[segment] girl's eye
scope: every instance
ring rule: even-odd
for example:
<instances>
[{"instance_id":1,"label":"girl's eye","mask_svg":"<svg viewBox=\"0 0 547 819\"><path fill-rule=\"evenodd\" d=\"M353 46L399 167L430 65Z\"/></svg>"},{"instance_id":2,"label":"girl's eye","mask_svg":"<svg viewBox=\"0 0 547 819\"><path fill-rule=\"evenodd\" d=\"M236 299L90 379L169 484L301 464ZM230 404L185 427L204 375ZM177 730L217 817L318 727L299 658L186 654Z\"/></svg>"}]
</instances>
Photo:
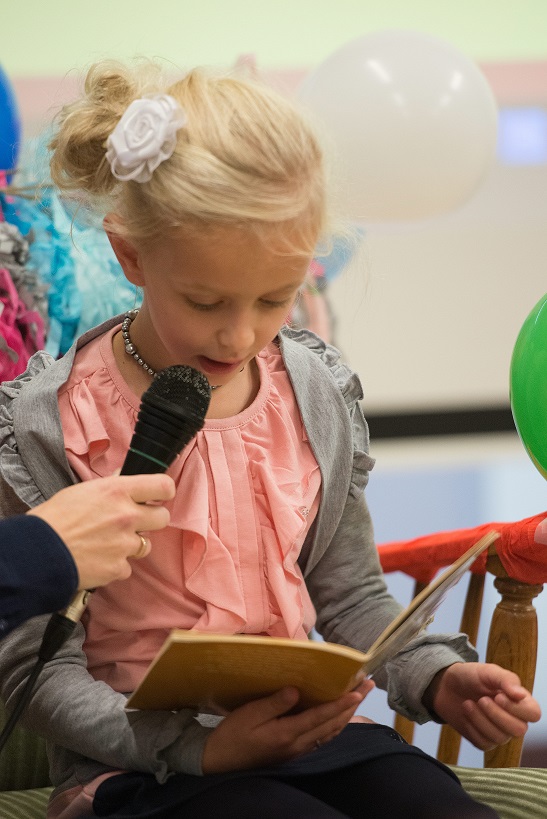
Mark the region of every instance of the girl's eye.
<instances>
[{"instance_id":1,"label":"girl's eye","mask_svg":"<svg viewBox=\"0 0 547 819\"><path fill-rule=\"evenodd\" d=\"M219 302L210 304L205 304L196 302L188 298L186 300L190 307L193 309L201 311L210 311L214 309L218 306Z\"/></svg>"},{"instance_id":2,"label":"girl's eye","mask_svg":"<svg viewBox=\"0 0 547 819\"><path fill-rule=\"evenodd\" d=\"M280 308L284 308L288 306L292 300L292 298L288 298L283 300L279 301L264 299L261 300L262 305L268 308L273 308L271 309Z\"/></svg>"},{"instance_id":3,"label":"girl's eye","mask_svg":"<svg viewBox=\"0 0 547 819\"><path fill-rule=\"evenodd\" d=\"M260 299L261 306L267 309L281 309L286 308L292 303L292 297L281 300ZM223 303L220 301L213 303L203 303L197 302L185 296L188 305L193 309L199 311L211 311L217 309Z\"/></svg>"}]
</instances>

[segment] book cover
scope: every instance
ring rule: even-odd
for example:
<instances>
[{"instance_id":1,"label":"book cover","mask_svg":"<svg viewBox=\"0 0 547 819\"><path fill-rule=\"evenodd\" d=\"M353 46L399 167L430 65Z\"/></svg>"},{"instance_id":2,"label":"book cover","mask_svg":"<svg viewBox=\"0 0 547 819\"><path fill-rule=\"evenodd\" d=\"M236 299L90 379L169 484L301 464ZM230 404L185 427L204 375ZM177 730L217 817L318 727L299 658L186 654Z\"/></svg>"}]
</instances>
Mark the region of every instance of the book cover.
<instances>
[{"instance_id":1,"label":"book cover","mask_svg":"<svg viewBox=\"0 0 547 819\"><path fill-rule=\"evenodd\" d=\"M353 648L327 642L235 634L218 634L189 630L173 629L139 685L127 701L127 709L176 710L187 707L215 713L227 712L251 700L266 696L288 685L297 687L301 693L299 709L337 698L354 687L362 673L371 676L427 626L449 589L455 585L482 551L492 544L500 535L491 531L429 584L386 628L366 653Z\"/></svg>"}]
</instances>

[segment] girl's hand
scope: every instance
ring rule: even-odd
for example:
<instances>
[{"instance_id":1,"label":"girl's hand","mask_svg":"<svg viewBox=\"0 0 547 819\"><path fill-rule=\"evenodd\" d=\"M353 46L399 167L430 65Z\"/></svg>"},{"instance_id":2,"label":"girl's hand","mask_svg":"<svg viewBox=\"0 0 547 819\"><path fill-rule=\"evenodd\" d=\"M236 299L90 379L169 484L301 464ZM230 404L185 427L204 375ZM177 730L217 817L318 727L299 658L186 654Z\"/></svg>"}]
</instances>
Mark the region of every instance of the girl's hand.
<instances>
[{"instance_id":1,"label":"girl's hand","mask_svg":"<svg viewBox=\"0 0 547 819\"><path fill-rule=\"evenodd\" d=\"M529 691L522 686L517 675L495 664L479 663L456 663L438 673L427 690L425 700L429 699L435 712L481 750L487 750L506 743L510 738L524 736L530 722L537 722L541 715L540 706Z\"/></svg>"},{"instance_id":2,"label":"girl's hand","mask_svg":"<svg viewBox=\"0 0 547 819\"><path fill-rule=\"evenodd\" d=\"M203 774L217 773L276 764L314 750L317 742L323 744L338 735L351 719L358 706L374 686L372 680L364 680L355 690L345 694L337 700L309 708L297 714L286 715L298 702L299 695L297 688L287 687L270 696L248 703L233 711L212 731L205 744L202 762Z\"/></svg>"}]
</instances>

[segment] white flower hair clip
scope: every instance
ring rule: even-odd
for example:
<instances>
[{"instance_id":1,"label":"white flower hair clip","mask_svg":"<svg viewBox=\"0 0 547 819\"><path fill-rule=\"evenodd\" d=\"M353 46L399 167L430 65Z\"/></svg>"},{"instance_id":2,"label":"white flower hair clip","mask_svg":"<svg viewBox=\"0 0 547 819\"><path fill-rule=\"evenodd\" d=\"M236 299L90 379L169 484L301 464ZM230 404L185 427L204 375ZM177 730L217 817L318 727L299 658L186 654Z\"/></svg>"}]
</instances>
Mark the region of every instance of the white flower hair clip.
<instances>
[{"instance_id":1,"label":"white flower hair clip","mask_svg":"<svg viewBox=\"0 0 547 819\"><path fill-rule=\"evenodd\" d=\"M125 181L132 180L141 183L149 181L155 169L173 154L176 144L176 132L187 124L186 113L172 96L164 94L139 98L131 103L107 140L106 158L110 165L112 173L118 180Z\"/></svg>"}]
</instances>

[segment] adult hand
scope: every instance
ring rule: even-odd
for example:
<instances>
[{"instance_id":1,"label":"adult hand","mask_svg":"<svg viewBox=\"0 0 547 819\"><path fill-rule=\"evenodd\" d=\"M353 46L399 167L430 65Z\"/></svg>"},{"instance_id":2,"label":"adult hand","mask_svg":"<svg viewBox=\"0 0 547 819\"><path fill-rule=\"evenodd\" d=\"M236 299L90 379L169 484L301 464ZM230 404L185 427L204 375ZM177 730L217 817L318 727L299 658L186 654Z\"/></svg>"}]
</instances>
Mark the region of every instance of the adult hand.
<instances>
[{"instance_id":1,"label":"adult hand","mask_svg":"<svg viewBox=\"0 0 547 819\"><path fill-rule=\"evenodd\" d=\"M547 545L547 518L544 518L538 525L535 530L534 535L534 541L539 544Z\"/></svg>"},{"instance_id":2,"label":"adult hand","mask_svg":"<svg viewBox=\"0 0 547 819\"><path fill-rule=\"evenodd\" d=\"M455 663L438 673L429 687L427 694L436 713L480 749L487 750L503 744L513 737L524 736L530 722L537 722L541 716L540 706L530 692L521 685L519 677L514 673L492 663Z\"/></svg>"},{"instance_id":3,"label":"adult hand","mask_svg":"<svg viewBox=\"0 0 547 819\"><path fill-rule=\"evenodd\" d=\"M127 578L131 573L131 565L128 561L134 556L143 557L150 552L150 542L147 538L144 543L139 533L163 529L169 522L169 511L157 503L173 499L175 492L173 480L165 474L118 476L99 478L74 485L60 491L50 499L26 513L41 518L51 526L62 539L71 553L78 570L80 590L105 585L113 580Z\"/></svg>"},{"instance_id":4,"label":"adult hand","mask_svg":"<svg viewBox=\"0 0 547 819\"><path fill-rule=\"evenodd\" d=\"M299 695L297 688L287 687L267 697L247 703L229 714L210 734L205 745L202 762L202 769L204 774L246 769L279 763L311 751L338 735L351 719L358 706L374 686L372 680L364 680L356 689L345 694L337 700L309 708L297 714L288 714L297 704Z\"/></svg>"}]
</instances>

